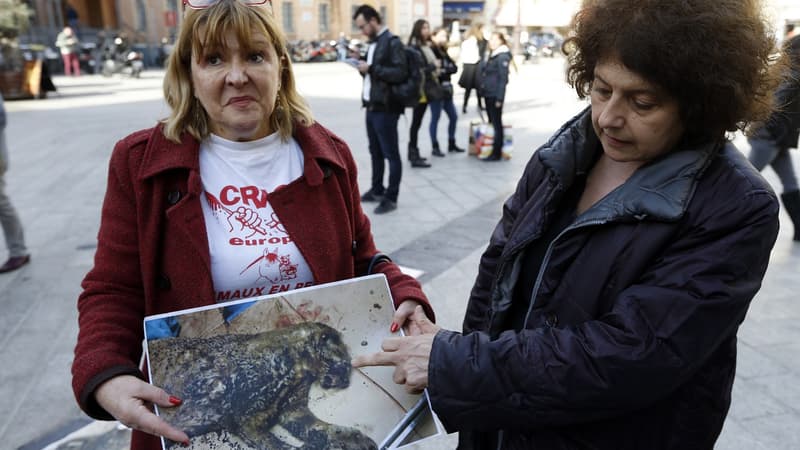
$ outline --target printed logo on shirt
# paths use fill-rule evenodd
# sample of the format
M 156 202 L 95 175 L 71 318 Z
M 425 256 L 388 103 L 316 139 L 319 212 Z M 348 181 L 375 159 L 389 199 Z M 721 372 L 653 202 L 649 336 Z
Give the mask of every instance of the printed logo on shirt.
M 259 251 L 254 257 L 245 259 L 244 253 L 236 259 L 246 265 L 240 270 L 236 270 L 241 280 L 254 287 L 246 289 L 234 289 L 217 291 L 217 301 L 224 301 L 282 292 L 312 285 L 306 278 L 298 280 L 298 263 L 295 259 L 303 260 L 291 238 L 268 202 L 269 194 L 264 190 L 251 186 L 239 187 L 228 185 L 220 189 L 218 197 L 206 191 L 205 195 L 212 214 L 221 227 L 220 232 L 227 234 L 228 252 Z M 269 214 L 269 219 L 265 218 L 261 214 Z

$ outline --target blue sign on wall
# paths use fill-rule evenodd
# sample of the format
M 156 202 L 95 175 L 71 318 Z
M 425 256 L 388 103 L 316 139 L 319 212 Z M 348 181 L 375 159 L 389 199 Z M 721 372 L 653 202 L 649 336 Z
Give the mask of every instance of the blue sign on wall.
M 443 9 L 445 13 L 479 13 L 483 11 L 484 3 L 483 1 L 478 2 L 458 1 L 443 1 Z

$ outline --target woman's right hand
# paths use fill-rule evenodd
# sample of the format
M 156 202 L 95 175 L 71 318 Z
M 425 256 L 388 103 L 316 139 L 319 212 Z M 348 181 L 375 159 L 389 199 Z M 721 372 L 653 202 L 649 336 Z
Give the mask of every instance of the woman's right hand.
M 131 428 L 168 439 L 188 446 L 189 438 L 187 434 L 173 427 L 152 412 L 146 403 L 152 403 L 162 407 L 173 407 L 181 405 L 181 400 L 168 394 L 163 390 L 131 375 L 120 375 L 110 379 L 99 386 L 96 390 L 94 395 L 97 403 L 121 423 Z

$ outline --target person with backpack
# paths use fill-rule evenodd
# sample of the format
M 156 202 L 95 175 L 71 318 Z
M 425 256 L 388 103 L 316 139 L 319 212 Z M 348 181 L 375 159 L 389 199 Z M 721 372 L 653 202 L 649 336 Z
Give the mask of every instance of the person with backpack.
M 370 5 L 362 5 L 356 9 L 353 18 L 355 24 L 370 41 L 365 61 L 360 61 L 357 67 L 363 78 L 362 102 L 366 110 L 366 122 L 371 160 L 372 178 L 370 189 L 361 196 L 362 202 L 377 202 L 378 206 L 373 211 L 377 214 L 384 214 L 396 210 L 402 171 L 402 163 L 400 158 L 397 125 L 400 115 L 405 107 L 390 94 L 392 85 L 398 85 L 408 78 L 409 74 L 405 51 L 402 42 L 391 33 L 386 26 L 382 24 L 380 14 Z M 388 160 L 389 169 L 388 186 L 384 187 L 383 181 L 385 164 L 384 160 Z
M 482 66 L 480 92 L 484 100 L 489 122 L 491 123 L 494 131 L 492 153 L 483 161 L 498 161 L 502 159 L 502 149 L 504 141 L 504 134 L 502 118 L 502 112 L 509 72 L 509 66 L 512 62 L 511 54 L 505 37 L 502 32 L 496 31 L 491 34 L 489 42 L 490 55 L 486 63 Z
M 455 142 L 456 125 L 458 117 L 453 100 L 453 86 L 450 78 L 457 70 L 457 66 L 447 53 L 448 32 L 446 28 L 439 27 L 433 34 L 432 40 L 434 44 L 432 48 L 439 62 L 439 84 L 442 90 L 442 99 L 430 101 L 431 117 L 429 131 L 433 149 L 433 154 L 441 153 L 438 142 L 437 133 L 439 119 L 443 109 L 448 117 L 448 143 L 447 152 L 465 152 L 464 148 L 459 148 Z
M 423 19 L 418 19 L 414 24 L 408 40 L 407 46 L 417 50 L 423 57 L 424 71 L 423 88 L 419 102 L 413 108 L 412 121 L 409 131 L 408 158 L 412 167 L 426 168 L 431 166 L 425 158 L 421 157 L 417 143 L 422 120 L 430 102 L 437 101 L 442 98 L 442 92 L 438 82 L 439 62 L 432 49 L 430 38 L 431 34 L 429 23 Z M 436 146 L 431 154 L 443 158 L 444 154 Z

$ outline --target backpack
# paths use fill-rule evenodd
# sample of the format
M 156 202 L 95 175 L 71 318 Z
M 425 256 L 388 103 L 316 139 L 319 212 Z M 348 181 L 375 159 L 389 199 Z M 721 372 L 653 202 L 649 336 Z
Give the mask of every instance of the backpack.
M 408 77 L 405 81 L 398 83 L 389 85 L 390 96 L 392 100 L 405 107 L 414 107 L 418 105 L 423 93 L 422 89 L 425 77 L 424 72 L 426 66 L 424 58 L 421 52 L 412 46 L 406 45 L 401 43 L 405 55 L 409 73 Z M 399 37 L 395 36 L 393 38 L 399 39 Z

